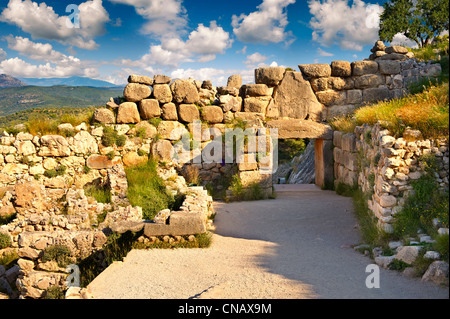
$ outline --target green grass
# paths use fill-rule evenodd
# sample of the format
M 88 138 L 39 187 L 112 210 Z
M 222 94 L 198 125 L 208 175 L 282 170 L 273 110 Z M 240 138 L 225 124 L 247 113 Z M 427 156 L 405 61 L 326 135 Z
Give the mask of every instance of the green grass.
M 109 147 L 115 145 L 119 147 L 123 147 L 125 145 L 126 141 L 126 136 L 124 135 L 119 135 L 118 132 L 111 127 L 105 127 L 103 133 L 102 139 L 102 144 L 107 147 Z
M 176 200 L 166 190 L 164 182 L 157 174 L 157 161 L 150 159 L 149 161 L 139 165 L 126 168 L 126 172 L 128 183 L 128 191 L 127 196 L 131 204 L 132 205 L 142 207 L 144 218 L 148 220 L 152 220 L 158 212 L 164 209 L 170 208 Z
M 111 203 L 111 190 L 106 186 L 108 185 L 104 185 L 98 180 L 97 180 L 92 183 L 85 185 L 84 190 L 86 195 L 92 197 L 99 203 Z

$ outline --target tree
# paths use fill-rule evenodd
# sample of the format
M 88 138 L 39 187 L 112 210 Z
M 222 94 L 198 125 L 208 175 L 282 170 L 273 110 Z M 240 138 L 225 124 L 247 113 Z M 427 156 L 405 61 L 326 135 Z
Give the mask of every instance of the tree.
M 399 33 L 404 34 L 407 38 L 416 42 L 419 47 L 424 47 L 430 44 L 431 40 L 445 30 L 449 29 L 449 0 L 390 0 L 383 5 L 384 11 L 380 17 L 380 25 L 379 36 L 382 41 L 391 42 L 394 36 Z

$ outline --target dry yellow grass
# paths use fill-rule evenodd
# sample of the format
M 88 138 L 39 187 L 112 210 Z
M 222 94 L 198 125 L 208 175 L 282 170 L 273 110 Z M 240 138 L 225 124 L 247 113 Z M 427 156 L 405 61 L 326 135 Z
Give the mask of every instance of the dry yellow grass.
M 386 102 L 381 102 L 377 104 L 360 108 L 350 117 L 342 117 L 334 120 L 332 124 L 335 129 L 348 132 L 352 132 L 355 126 L 366 123 L 372 125 L 380 121 L 384 127 L 390 130 L 395 134 L 401 136 L 406 127 L 410 127 L 421 131 L 424 137 L 448 137 L 449 133 L 449 83 L 443 83 L 438 85 L 430 87 L 422 93 L 411 95 L 401 99 L 397 99 Z

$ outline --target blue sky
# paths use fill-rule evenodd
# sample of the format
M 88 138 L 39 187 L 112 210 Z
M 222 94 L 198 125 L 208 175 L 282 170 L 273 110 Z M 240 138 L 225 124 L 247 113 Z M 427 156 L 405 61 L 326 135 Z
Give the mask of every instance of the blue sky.
M 230 74 L 242 74 L 245 83 L 252 83 L 254 69 L 261 66 L 279 65 L 298 69 L 298 64 L 313 63 L 329 63 L 334 60 L 357 61 L 368 57 L 370 48 L 377 39 L 378 25 L 377 18 L 382 11 L 382 1 L 342 0 L 240 0 L 217 1 L 211 0 L 72 0 L 67 1 L 47 0 L 0 0 L 0 72 L 19 77 L 56 77 L 83 76 L 109 81 L 118 84 L 126 82 L 127 76 L 132 73 L 148 75 L 165 74 L 175 78 L 193 77 L 199 80 L 211 79 L 216 85 L 224 85 Z M 66 12 L 66 7 L 73 3 L 79 11 L 78 20 L 69 18 L 73 11 Z

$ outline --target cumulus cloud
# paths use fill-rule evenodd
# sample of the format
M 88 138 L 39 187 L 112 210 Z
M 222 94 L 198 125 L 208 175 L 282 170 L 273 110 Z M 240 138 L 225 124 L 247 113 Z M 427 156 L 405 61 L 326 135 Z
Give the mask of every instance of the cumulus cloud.
M 263 62 L 267 60 L 268 58 L 268 57 L 261 54 L 257 52 L 253 54 L 247 56 L 247 60 L 243 62 L 245 63 L 243 64 L 258 64 Z
M 173 69 L 178 67 L 181 63 L 192 62 L 208 62 L 215 59 L 217 54 L 223 54 L 232 44 L 232 40 L 229 36 L 229 33 L 224 31 L 222 27 L 217 26 L 216 21 L 211 21 L 209 28 L 200 23 L 196 30 L 192 31 L 189 35 L 187 40 L 185 41 L 178 37 L 161 38 L 161 44 L 155 45 L 151 45 L 148 53 L 138 60 L 129 60 L 125 59 L 118 62 L 127 67 L 139 67 L 143 68 L 150 65 L 158 68 L 165 67 Z
M 180 69 L 173 70 L 170 75 L 174 79 L 182 79 L 193 78 L 200 81 L 207 80 L 211 80 L 214 86 L 226 86 L 229 75 L 237 74 L 241 75 L 244 84 L 254 83 L 254 70 L 248 70 L 226 69 L 209 68 L 193 69 Z
M 55 40 L 65 44 L 76 46 L 85 49 L 95 49 L 99 45 L 92 39 L 104 33 L 104 24 L 109 21 L 109 16 L 102 4 L 102 0 L 97 0 L 87 1 L 78 5 L 80 27 L 76 28 L 67 15 L 59 16 L 52 7 L 43 2 L 39 4 L 30 0 L 10 0 L 7 6 L 0 15 L 0 21 L 15 25 L 22 29 L 25 32 L 30 34 L 33 39 L 38 39 Z
M 7 55 L 7 54 L 1 47 L 0 49 L 0 62 L 6 59 Z
M 317 51 L 320 56 L 330 57 L 335 55 L 334 54 L 329 52 L 324 51 L 322 48 L 318 48 L 318 50 Z
M 314 31 L 312 35 L 314 40 L 325 46 L 339 45 L 343 49 L 348 49 L 362 51 L 364 45 L 372 44 L 378 39 L 379 23 L 379 16 L 384 9 L 379 5 L 368 4 L 361 0 L 354 0 L 351 5 L 348 0 L 309 0 L 309 6 L 310 12 L 313 16 L 310 22 L 310 25 Z
M 35 65 L 18 58 L 4 59 L 0 59 L 0 72 L 19 77 L 39 77 L 37 78 L 79 76 L 94 77 L 98 76 L 98 70 L 91 66 L 89 62 L 83 61 L 73 56 L 69 56 L 54 50 L 52 45 L 34 42 L 27 38 L 7 36 L 6 39 L 8 43 L 8 48 L 16 51 L 30 59 L 46 63 L 44 64 Z
M 295 0 L 264 0 L 257 8 L 258 10 L 247 15 L 243 14 L 239 16 L 233 15 L 232 20 L 233 31 L 234 33 L 240 41 L 248 43 L 277 43 L 285 41 L 289 45 L 293 40 L 293 36 L 291 32 L 286 32 L 286 27 L 288 23 L 286 8 L 289 5 L 295 3 Z
M 124 4 L 134 6 L 137 14 L 141 15 L 147 22 L 142 27 L 141 32 L 145 34 L 150 34 L 159 37 L 170 35 L 178 34 L 183 31 L 187 24 L 186 10 L 182 5 L 182 0 L 108 0 L 113 3 Z

